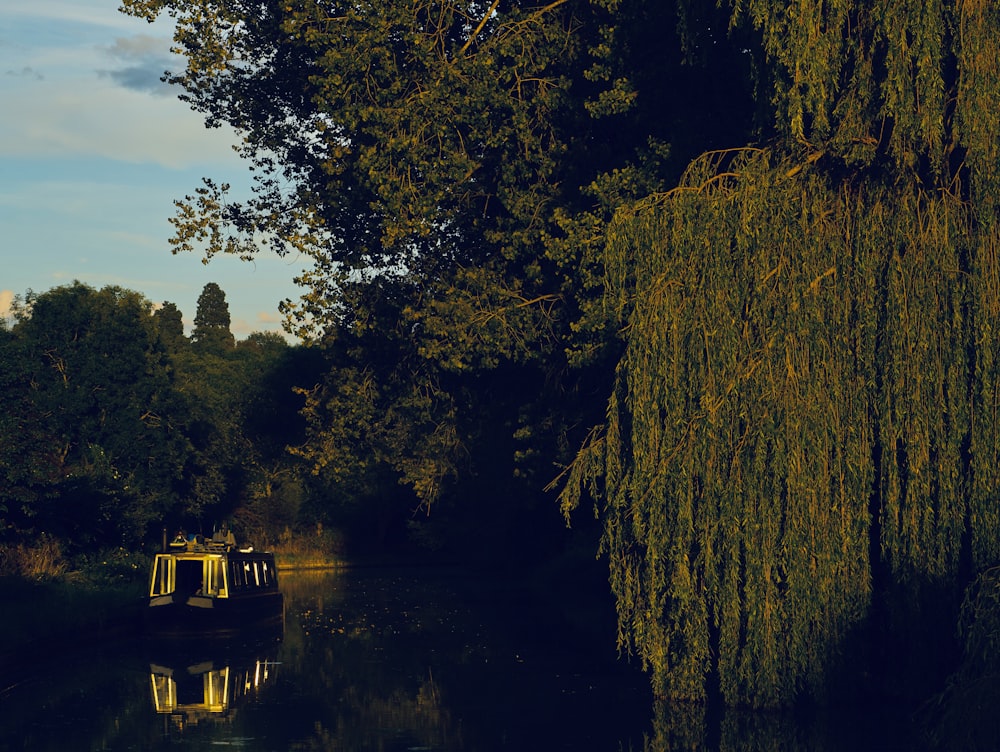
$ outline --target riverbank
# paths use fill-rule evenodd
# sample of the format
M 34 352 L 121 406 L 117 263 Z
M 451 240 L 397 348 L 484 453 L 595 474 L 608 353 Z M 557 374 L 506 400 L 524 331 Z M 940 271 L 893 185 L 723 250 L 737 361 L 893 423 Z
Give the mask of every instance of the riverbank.
M 118 639 L 130 639 L 138 634 L 141 626 L 143 584 L 128 583 L 98 586 L 71 578 L 45 581 L 35 581 L 14 577 L 2 577 L 0 581 L 0 600 L 4 605 L 4 617 L 0 622 L 0 671 L 5 685 L 14 682 L 33 666 L 80 649 Z

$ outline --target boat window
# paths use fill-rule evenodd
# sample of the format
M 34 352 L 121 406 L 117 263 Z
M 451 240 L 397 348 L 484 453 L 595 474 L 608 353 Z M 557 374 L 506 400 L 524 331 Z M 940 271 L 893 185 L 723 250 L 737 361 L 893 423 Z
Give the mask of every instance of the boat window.
M 229 592 L 236 592 L 248 588 L 258 588 L 272 590 L 277 588 L 277 573 L 273 561 L 259 558 L 230 560 L 228 570 L 223 563 L 219 565 L 224 568 L 220 570 L 226 573 L 228 577 L 228 583 L 224 583 L 220 580 L 218 586 L 221 591 L 228 587 Z
M 218 558 L 211 558 L 206 560 L 205 565 L 205 580 L 204 593 L 212 596 L 225 595 L 225 588 L 223 562 Z
M 174 561 L 171 557 L 163 556 L 157 556 L 155 560 L 153 573 L 151 580 L 150 595 L 153 596 L 165 594 L 173 592 L 175 584 L 175 578 Z
M 230 587 L 235 590 L 238 590 L 244 587 L 246 583 L 244 570 L 241 562 L 231 561 L 230 564 Z

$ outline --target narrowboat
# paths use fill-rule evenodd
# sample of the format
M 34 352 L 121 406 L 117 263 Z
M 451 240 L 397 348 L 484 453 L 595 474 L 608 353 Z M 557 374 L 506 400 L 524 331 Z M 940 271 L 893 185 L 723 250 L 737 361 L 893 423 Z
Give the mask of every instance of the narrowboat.
M 147 633 L 168 636 L 224 635 L 283 624 L 284 608 L 283 597 L 278 587 L 278 575 L 273 554 L 236 546 L 231 534 L 217 535 L 207 540 L 199 536 L 175 539 L 165 552 L 156 554 L 152 565 L 148 604 L 145 615 Z

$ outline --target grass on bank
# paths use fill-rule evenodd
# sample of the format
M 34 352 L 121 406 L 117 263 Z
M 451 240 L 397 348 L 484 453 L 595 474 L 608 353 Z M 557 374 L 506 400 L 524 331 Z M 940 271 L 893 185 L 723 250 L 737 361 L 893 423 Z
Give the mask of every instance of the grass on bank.
M 274 554 L 279 571 L 288 570 L 330 569 L 346 565 L 344 554 L 345 546 L 343 535 L 338 531 L 317 524 L 314 530 L 307 533 L 294 534 L 288 527 L 280 535 L 277 541 L 266 547 Z
M 0 546 L 0 599 L 5 604 L 4 619 L 0 620 L 0 659 L 15 656 L 25 648 L 60 639 L 74 640 L 137 614 L 147 584 L 148 556 L 114 548 L 92 556 L 81 556 L 71 560 L 63 555 L 61 545 L 53 538 L 42 536 L 33 542 Z

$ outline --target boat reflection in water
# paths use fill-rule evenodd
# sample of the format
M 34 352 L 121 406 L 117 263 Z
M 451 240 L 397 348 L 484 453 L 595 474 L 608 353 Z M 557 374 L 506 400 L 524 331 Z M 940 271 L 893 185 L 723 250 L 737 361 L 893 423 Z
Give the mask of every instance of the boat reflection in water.
M 181 731 L 206 719 L 217 721 L 229 719 L 230 713 L 240 702 L 257 695 L 268 681 L 273 678 L 277 663 L 266 660 L 258 660 L 251 666 L 217 666 L 211 662 L 179 668 L 150 664 L 150 673 L 152 701 L 157 714 L 168 715 L 174 727 Z
M 181 732 L 204 721 L 219 722 L 231 721 L 240 706 L 255 701 L 273 683 L 279 663 L 276 659 L 278 646 L 273 634 L 269 634 L 267 640 L 240 646 L 235 650 L 229 645 L 215 645 L 215 651 L 219 654 L 213 657 L 206 656 L 205 646 L 200 650 L 190 644 L 185 651 L 174 644 L 166 655 L 152 655 L 149 663 L 151 700 L 156 713 L 164 718 L 175 731 Z

